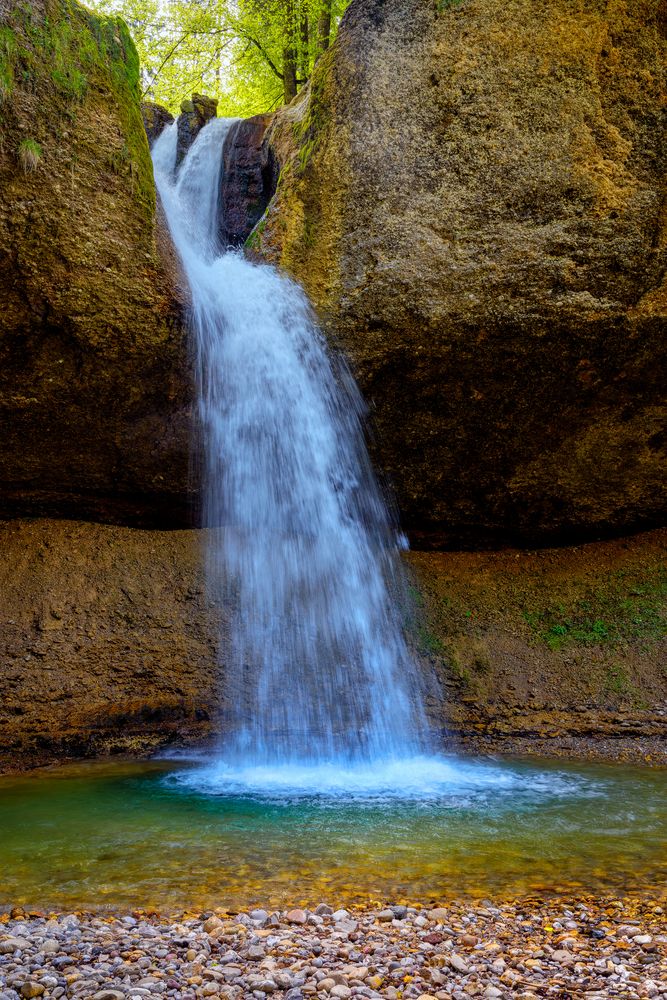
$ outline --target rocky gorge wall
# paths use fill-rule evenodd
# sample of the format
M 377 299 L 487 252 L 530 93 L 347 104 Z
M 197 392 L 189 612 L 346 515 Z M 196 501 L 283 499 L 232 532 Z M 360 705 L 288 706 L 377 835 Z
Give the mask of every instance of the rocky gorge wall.
M 29 5 L 12 2 L 3 5 L 0 27 L 0 423 L 0 513 L 67 514 L 125 523 L 182 524 L 189 519 L 188 451 L 191 426 L 191 390 L 182 319 L 187 300 L 169 238 L 156 211 L 152 166 L 140 112 L 138 58 L 126 26 L 120 19 L 96 17 L 72 0 L 40 0 Z
M 269 135 L 284 163 L 276 199 L 249 241 L 256 252 L 285 268 L 304 285 L 328 330 L 349 356 L 373 413 L 376 458 L 392 480 L 406 527 L 426 544 L 473 545 L 588 537 L 663 522 L 665 511 L 665 335 L 667 311 L 666 153 L 664 112 L 667 21 L 662 0 L 610 3 L 605 0 L 466 0 L 434 4 L 425 0 L 352 0 L 332 49 L 317 65 L 308 91 L 278 114 Z
M 432 722 L 450 748 L 621 758 L 667 763 L 667 645 L 665 619 L 667 532 L 658 531 L 626 539 L 570 548 L 473 553 L 413 553 L 405 556 L 418 612 L 408 634 L 418 663 L 438 680 L 444 698 L 429 705 Z M 77 756 L 151 752 L 161 747 L 209 740 L 220 731 L 224 699 L 216 654 L 219 628 L 226 629 L 227 609 L 214 606 L 206 596 L 202 576 L 203 531 L 152 531 L 80 522 L 41 519 L 0 522 L 0 680 L 0 772 Z
M 528 550 L 525 545 L 631 531 L 664 518 L 665 146 L 659 114 L 664 91 L 666 21 L 660 4 L 521 0 L 469 0 L 436 8 L 416 0 L 353 0 L 334 47 L 318 64 L 311 87 L 273 118 L 241 122 L 227 151 L 229 212 L 235 242 L 243 238 L 264 208 L 281 168 L 277 194 L 248 240 L 248 248 L 293 273 L 308 290 L 330 338 L 348 353 L 371 408 L 375 453 L 396 491 L 404 522 L 417 545 L 484 549 L 518 540 L 525 548 L 480 552 L 416 552 L 407 556 L 420 613 L 411 636 L 417 658 L 446 686 L 445 711 L 432 707 L 435 724 L 457 741 L 480 749 L 525 749 L 667 759 L 664 532 L 584 545 Z M 94 17 L 73 1 L 0 2 L 0 518 L 0 737 L 1 768 L 211 737 L 221 704 L 215 649 L 224 612 L 207 601 L 201 575 L 202 532 L 179 530 L 192 521 L 198 486 L 190 471 L 191 381 L 183 323 L 188 297 L 155 201 L 149 150 L 141 121 L 136 53 L 122 21 Z M 145 105 L 146 126 L 153 135 L 169 117 Z

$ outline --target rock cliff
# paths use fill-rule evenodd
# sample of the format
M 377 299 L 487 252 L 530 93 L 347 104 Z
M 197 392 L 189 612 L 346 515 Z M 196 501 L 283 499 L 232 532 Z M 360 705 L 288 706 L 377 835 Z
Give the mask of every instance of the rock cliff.
M 330 332 L 351 357 L 363 391 L 372 406 L 377 459 L 394 484 L 406 527 L 436 543 L 474 545 L 585 537 L 663 521 L 666 507 L 664 410 L 667 231 L 664 75 L 667 53 L 667 18 L 662 0 L 610 3 L 605 0 L 460 0 L 352 0 L 333 48 L 318 62 L 309 90 L 278 115 L 268 137 L 285 166 L 274 203 L 249 240 L 252 247 L 302 282 Z
M 444 685 L 445 699 L 429 704 L 433 725 L 456 744 L 493 752 L 498 750 L 653 760 L 667 763 L 667 690 L 665 620 L 667 532 L 657 531 L 628 539 L 555 550 L 407 554 L 418 612 L 408 633 L 418 661 Z M 190 743 L 219 734 L 224 703 L 217 654 L 219 629 L 226 629 L 227 612 L 207 599 L 202 576 L 204 531 L 152 531 L 61 520 L 16 520 L 0 524 L 0 771 L 61 759 L 111 753 L 151 751 L 171 742 Z
M 191 99 L 185 99 L 181 105 L 181 112 L 177 118 L 178 139 L 176 157 L 176 167 L 180 165 L 187 152 L 204 126 L 213 118 L 217 116 L 217 100 L 204 95 L 193 93 Z
M 3 5 L 0 32 L 0 266 L 0 512 L 73 514 L 126 523 L 177 524 L 188 520 L 188 445 L 190 422 L 190 381 L 180 318 L 185 297 L 171 246 L 157 216 L 151 163 L 140 111 L 137 55 L 125 25 L 119 19 L 96 17 L 72 0 L 38 0 L 30 5 L 11 1 Z

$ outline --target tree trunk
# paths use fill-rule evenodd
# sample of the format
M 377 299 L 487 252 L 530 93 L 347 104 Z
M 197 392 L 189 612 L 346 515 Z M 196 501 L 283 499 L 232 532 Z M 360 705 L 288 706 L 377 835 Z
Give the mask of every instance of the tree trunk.
M 303 83 L 307 80 L 310 74 L 310 49 L 309 26 L 309 20 L 306 6 L 302 0 L 302 7 L 300 13 L 300 22 L 299 26 L 300 32 L 300 79 Z
M 283 73 L 284 101 L 287 105 L 297 95 L 297 61 L 294 0 L 286 0 L 285 44 L 283 50 Z
M 330 46 L 332 15 L 331 17 L 332 5 L 332 0 L 323 0 L 321 9 L 317 25 L 317 56 L 321 55 Z
M 284 103 L 288 105 L 297 93 L 297 72 L 295 51 L 293 47 L 286 47 L 283 52 L 283 73 Z

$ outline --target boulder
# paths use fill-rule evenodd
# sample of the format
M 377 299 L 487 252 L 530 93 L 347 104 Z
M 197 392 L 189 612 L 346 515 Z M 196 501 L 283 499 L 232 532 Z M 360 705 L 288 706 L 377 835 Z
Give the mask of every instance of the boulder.
M 239 246 L 244 243 L 264 213 L 276 188 L 279 171 L 278 162 L 271 144 L 263 142 L 267 128 L 272 121 L 273 115 L 257 115 L 250 118 L 240 120 L 232 126 L 226 137 L 223 152 L 223 171 L 221 177 L 220 203 L 221 241 L 223 245 Z
M 191 98 L 183 101 L 181 105 L 181 112 L 178 118 L 178 138 L 176 158 L 176 167 L 178 167 L 201 130 L 211 119 L 217 116 L 218 100 L 195 93 Z
M 156 103 L 148 101 L 143 101 L 141 105 L 142 116 L 146 133 L 150 144 L 152 145 L 162 132 L 166 126 L 174 122 L 174 116 L 164 107 Z
M 249 240 L 257 252 L 301 281 L 329 332 L 348 354 L 372 411 L 376 458 L 394 485 L 405 526 L 425 544 L 484 545 L 562 541 L 621 532 L 663 521 L 667 504 L 664 407 L 667 262 L 666 168 L 662 78 L 667 50 L 667 21 L 661 0 L 612 5 L 605 0 L 470 0 L 432 5 L 421 0 L 352 0 L 335 43 L 319 61 L 307 91 L 277 115 L 268 137 L 286 162 L 274 201 Z
M 0 516 L 16 513 L 70 515 L 131 524 L 184 524 L 189 519 L 189 458 L 191 383 L 181 315 L 188 299 L 171 243 L 156 209 L 152 166 L 140 110 L 138 57 L 125 24 L 116 17 L 98 17 L 71 0 L 40 0 L 29 5 L 12 1 L 3 22 L 0 75 L 3 85 L 0 125 L 0 379 Z

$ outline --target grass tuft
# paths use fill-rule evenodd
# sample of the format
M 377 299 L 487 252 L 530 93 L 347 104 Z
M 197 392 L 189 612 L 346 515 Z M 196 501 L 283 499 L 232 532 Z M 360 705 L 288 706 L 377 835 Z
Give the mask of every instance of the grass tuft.
M 29 138 L 23 140 L 20 144 L 18 150 L 18 159 L 26 174 L 36 171 L 42 159 L 42 148 L 36 140 Z

